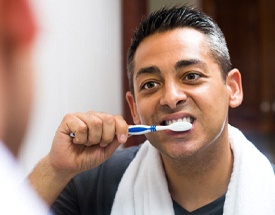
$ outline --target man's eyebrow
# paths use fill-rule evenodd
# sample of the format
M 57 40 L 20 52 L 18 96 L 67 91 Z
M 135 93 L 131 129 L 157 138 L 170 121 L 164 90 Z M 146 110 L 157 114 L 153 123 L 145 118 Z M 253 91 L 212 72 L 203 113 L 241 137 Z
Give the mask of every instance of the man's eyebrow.
M 150 67 L 146 67 L 139 69 L 136 75 L 135 79 L 136 79 L 143 74 L 160 74 L 160 71 L 158 67 L 154 66 L 148 66 Z
M 182 68 L 182 67 L 186 67 L 192 65 L 197 65 L 203 67 L 203 68 L 206 67 L 206 63 L 203 62 L 203 61 L 195 59 L 190 59 L 186 60 L 182 60 L 178 61 L 175 65 L 175 68 L 176 70 Z
M 175 66 L 174 66 L 176 70 L 178 69 L 192 65 L 197 65 L 204 68 L 205 66 L 206 68 L 206 63 L 203 62 L 203 61 L 195 59 L 190 59 L 186 60 L 180 60 L 176 62 Z M 160 69 L 156 66 L 148 66 L 150 67 L 146 67 L 139 69 L 136 75 L 135 79 L 136 79 L 140 76 L 144 74 L 159 74 L 161 73 Z

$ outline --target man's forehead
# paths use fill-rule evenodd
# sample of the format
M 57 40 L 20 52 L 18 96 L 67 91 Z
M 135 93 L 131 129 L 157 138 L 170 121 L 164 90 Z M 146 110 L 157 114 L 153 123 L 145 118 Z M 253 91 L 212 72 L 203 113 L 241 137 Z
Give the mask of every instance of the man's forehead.
M 154 34 L 146 38 L 141 42 L 136 51 L 134 58 L 134 71 L 138 70 L 142 67 L 146 67 L 153 63 L 154 66 L 154 61 L 160 62 L 166 60 L 173 55 L 173 61 L 176 62 L 185 59 L 197 59 L 199 55 L 203 52 L 208 53 L 209 49 L 206 42 L 205 36 L 200 32 L 191 28 L 178 28 L 173 30 Z

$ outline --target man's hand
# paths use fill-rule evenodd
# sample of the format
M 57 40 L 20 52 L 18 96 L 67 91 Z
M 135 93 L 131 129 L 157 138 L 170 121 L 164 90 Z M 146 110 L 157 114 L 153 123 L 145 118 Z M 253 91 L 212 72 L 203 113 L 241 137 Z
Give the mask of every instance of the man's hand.
M 126 142 L 128 137 L 128 126 L 125 120 L 120 116 L 114 116 L 105 113 L 91 112 L 84 113 L 69 114 L 64 117 L 54 137 L 51 149 L 48 155 L 43 159 L 39 163 L 32 173 L 30 174 L 29 179 L 34 187 L 50 206 L 56 198 L 72 177 L 81 172 L 96 167 L 108 159 L 120 145 Z M 71 137 L 69 133 L 74 133 L 75 137 Z
M 56 133 L 49 156 L 53 166 L 55 168 L 59 171 L 67 171 L 74 174 L 93 168 L 97 166 L 109 158 L 121 143 L 122 144 L 127 141 L 128 129 L 128 125 L 121 116 L 114 116 L 104 113 L 89 112 L 85 114 L 79 113 L 66 115 L 63 120 Z M 70 137 L 70 132 L 74 132 L 75 138 Z

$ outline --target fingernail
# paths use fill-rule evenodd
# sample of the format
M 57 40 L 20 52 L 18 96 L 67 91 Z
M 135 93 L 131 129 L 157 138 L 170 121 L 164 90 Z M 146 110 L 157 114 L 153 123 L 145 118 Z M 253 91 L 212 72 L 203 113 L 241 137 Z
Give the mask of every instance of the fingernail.
M 121 134 L 123 135 L 120 135 L 120 143 L 122 143 L 122 144 L 126 142 L 127 140 L 127 136 L 125 134 Z

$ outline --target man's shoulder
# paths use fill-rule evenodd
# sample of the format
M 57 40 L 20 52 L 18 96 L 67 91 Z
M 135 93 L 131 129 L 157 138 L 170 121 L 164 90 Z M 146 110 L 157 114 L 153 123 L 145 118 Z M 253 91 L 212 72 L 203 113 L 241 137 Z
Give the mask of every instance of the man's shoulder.
M 134 146 L 120 149 L 116 150 L 112 157 L 108 160 L 105 162 L 108 162 L 109 160 L 116 161 L 120 161 L 121 159 L 124 160 L 126 159 L 131 161 L 133 159 L 140 148 L 140 144 L 139 146 Z
M 81 202 L 81 206 L 82 214 L 100 214 L 104 215 L 110 213 L 117 189 L 121 179 L 124 173 L 131 162 L 134 158 L 140 147 L 136 146 L 118 150 L 106 161 L 95 169 L 89 170 L 78 175 L 73 179 L 63 192 L 65 197 L 63 196 L 64 202 L 60 196 L 61 206 L 55 203 L 54 210 L 55 211 L 59 210 L 59 207 L 64 207 L 61 205 L 66 205 L 67 210 L 71 206 L 66 204 L 68 198 L 77 199 L 77 202 Z M 73 209 L 80 206 L 73 206 Z M 92 201 L 96 204 L 91 204 Z
M 130 147 L 116 150 L 112 156 L 107 160 L 95 169 L 89 170 L 80 174 L 74 178 L 78 181 L 79 180 L 89 180 L 92 178 L 102 178 L 115 179 L 115 181 L 119 181 L 127 168 L 131 162 L 134 158 L 140 147 L 141 146 L 132 146 L 134 147 Z
M 133 146 L 128 148 L 118 149 L 111 157 L 111 158 L 104 162 L 99 168 L 109 169 L 120 172 L 123 171 L 123 173 L 136 155 L 136 154 L 140 148 L 140 146 Z

